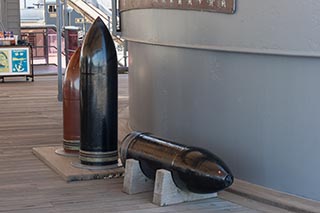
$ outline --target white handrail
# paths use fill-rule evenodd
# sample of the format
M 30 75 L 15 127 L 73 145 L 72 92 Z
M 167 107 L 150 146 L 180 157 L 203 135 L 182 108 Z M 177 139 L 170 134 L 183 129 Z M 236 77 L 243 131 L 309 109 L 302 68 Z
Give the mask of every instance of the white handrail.
M 106 26 L 110 26 L 111 29 L 109 30 L 113 31 L 112 22 L 112 15 L 111 17 L 106 14 L 102 11 L 91 4 L 86 2 L 82 0 L 68 0 L 67 2 L 69 6 L 70 6 L 76 11 L 79 13 L 84 15 L 88 20 L 88 21 L 92 23 L 97 17 L 100 17 L 106 25 Z M 117 43 L 122 45 L 123 41 L 118 37 L 117 36 L 113 36 L 113 38 Z M 111 34 L 114 35 L 114 33 Z

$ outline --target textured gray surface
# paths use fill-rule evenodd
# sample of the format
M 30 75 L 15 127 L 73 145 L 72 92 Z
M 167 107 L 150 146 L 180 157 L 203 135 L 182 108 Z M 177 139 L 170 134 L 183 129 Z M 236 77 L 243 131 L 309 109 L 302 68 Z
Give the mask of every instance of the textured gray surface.
M 122 14 L 123 36 L 129 40 L 130 64 L 129 80 L 130 92 L 130 123 L 133 130 L 146 131 L 182 143 L 206 148 L 220 156 L 232 169 L 236 177 L 242 179 L 279 190 L 314 199 L 320 201 L 320 189 L 317 183 L 320 178 L 319 166 L 320 134 L 318 128 L 320 124 L 320 101 L 319 97 L 320 61 L 317 57 L 320 53 L 318 18 L 315 14 L 320 10 L 320 4 L 316 1 L 284 0 L 280 1 L 244 0 L 238 2 L 238 9 L 236 15 L 229 15 L 199 12 L 181 12 L 165 10 L 134 10 Z M 250 54 L 245 52 L 264 52 L 269 54 Z M 150 45 L 146 43 L 154 43 L 158 45 Z M 224 47 L 228 51 L 221 51 Z M 302 57 L 295 57 L 291 55 L 298 55 Z M 234 51 L 244 53 L 231 53 Z
M 19 0 L 0 0 L 0 23 L 1 21 L 5 29 L 2 29 L 1 24 L 0 25 L 0 31 L 11 31 L 16 35 L 20 35 L 20 19 Z
M 184 46 L 205 49 L 212 49 L 236 51 L 256 51 L 262 53 L 267 52 L 280 54 L 313 55 L 320 56 L 320 40 L 317 38 L 320 33 L 320 17 L 318 16 L 320 9 L 320 3 L 316 0 L 309 0 L 305 1 L 297 0 L 270 0 L 266 1 L 262 0 L 238 0 L 236 13 L 233 15 L 205 12 L 151 9 L 130 11 L 122 13 L 122 28 L 123 36 L 129 40 L 148 42 L 156 44 Z

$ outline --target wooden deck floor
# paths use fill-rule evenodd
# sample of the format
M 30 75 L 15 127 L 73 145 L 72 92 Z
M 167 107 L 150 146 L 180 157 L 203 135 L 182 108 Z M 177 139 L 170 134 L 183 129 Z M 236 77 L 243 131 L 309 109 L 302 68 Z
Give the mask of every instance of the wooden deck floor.
M 158 207 L 151 203 L 151 193 L 144 193 L 136 195 L 127 195 L 121 192 L 123 178 L 75 182 L 67 183 L 32 154 L 32 147 L 57 145 L 61 145 L 62 133 L 62 103 L 57 101 L 57 85 L 56 76 L 35 77 L 35 82 L 26 82 L 18 78 L 6 79 L 6 83 L 0 83 L 0 184 L 0 212 L 83 212 L 191 212 L 240 212 L 244 213 L 259 212 L 282 212 L 233 195 L 223 193 L 221 198 L 210 199 L 202 201 L 186 203 L 167 207 Z M 119 75 L 120 87 L 119 91 L 120 107 L 126 107 L 128 102 L 127 83 L 127 75 Z M 223 199 L 229 199 L 242 205 L 236 204 Z

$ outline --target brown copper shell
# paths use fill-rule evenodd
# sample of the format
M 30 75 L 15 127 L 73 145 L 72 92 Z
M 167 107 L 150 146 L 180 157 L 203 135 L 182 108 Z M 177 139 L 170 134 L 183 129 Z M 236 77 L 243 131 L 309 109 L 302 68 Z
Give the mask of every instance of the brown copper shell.
M 80 93 L 79 89 L 80 85 L 80 70 L 79 65 L 81 48 L 80 46 L 72 56 L 70 60 L 66 69 L 65 76 L 63 84 L 63 147 L 66 152 L 75 152 L 79 150 L 80 142 Z

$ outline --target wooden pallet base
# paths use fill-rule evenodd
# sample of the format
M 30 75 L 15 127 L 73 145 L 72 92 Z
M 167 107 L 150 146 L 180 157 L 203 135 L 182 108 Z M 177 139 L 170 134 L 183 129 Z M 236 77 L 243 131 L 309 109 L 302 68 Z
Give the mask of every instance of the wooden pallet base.
M 68 157 L 56 154 L 55 150 L 62 147 L 39 147 L 37 148 L 33 148 L 33 153 L 42 161 L 48 166 L 62 177 L 66 182 L 75 181 L 86 180 L 99 179 L 114 178 L 121 177 L 124 172 L 123 167 L 119 167 L 110 169 L 97 169 L 95 166 L 91 169 L 87 167 L 85 168 L 81 168 L 73 166 L 72 164 L 76 164 L 79 162 L 78 157 Z

